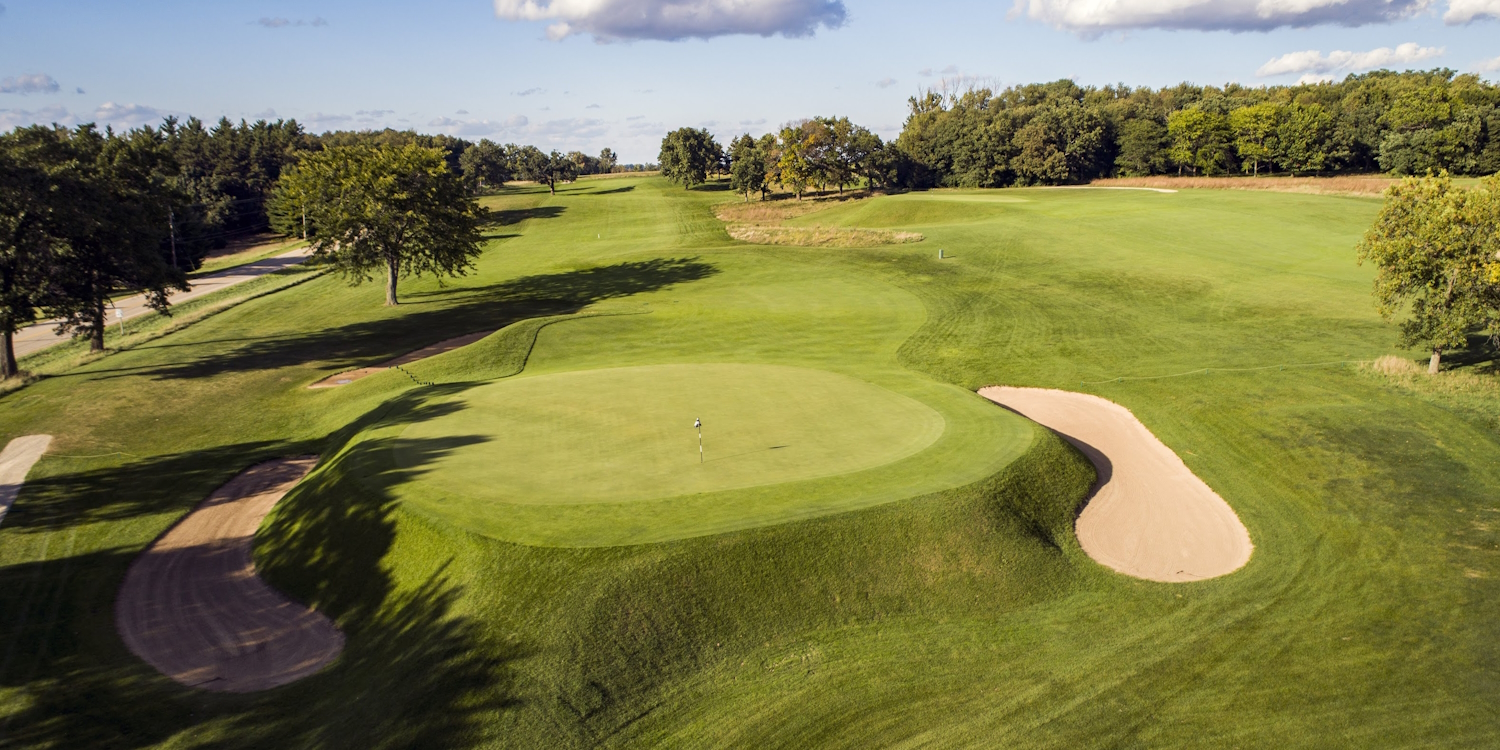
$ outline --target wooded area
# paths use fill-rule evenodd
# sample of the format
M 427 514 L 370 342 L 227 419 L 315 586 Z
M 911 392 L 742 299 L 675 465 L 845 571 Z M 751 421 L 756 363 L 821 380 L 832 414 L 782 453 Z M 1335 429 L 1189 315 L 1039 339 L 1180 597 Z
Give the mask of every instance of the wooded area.
M 774 133 L 736 138 L 727 152 L 705 131 L 684 128 L 664 138 L 660 159 L 664 174 L 689 186 L 703 181 L 708 173 L 731 173 L 736 190 L 749 196 L 771 182 L 800 197 L 809 186 L 844 186 L 858 182 L 875 187 L 993 187 L 1080 183 L 1109 176 L 1268 174 L 1321 175 L 1385 172 L 1401 176 L 1443 171 L 1458 175 L 1484 175 L 1500 170 L 1500 88 L 1475 76 L 1439 70 L 1424 72 L 1371 72 L 1335 82 L 1268 87 L 1179 85 L 1171 87 L 1081 86 L 1070 80 L 1010 87 L 997 92 L 984 87 L 955 92 L 930 91 L 909 99 L 909 113 L 900 136 L 891 143 L 843 118 L 822 117 L 793 122 Z

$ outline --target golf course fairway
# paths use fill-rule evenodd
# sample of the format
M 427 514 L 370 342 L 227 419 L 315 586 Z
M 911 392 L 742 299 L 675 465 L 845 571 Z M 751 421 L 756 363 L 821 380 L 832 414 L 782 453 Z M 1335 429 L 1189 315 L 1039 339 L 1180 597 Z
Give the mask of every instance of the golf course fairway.
M 1413 360 L 1371 302 L 1372 271 L 1353 250 L 1380 207 L 1378 199 L 1262 191 L 953 190 L 806 199 L 786 226 L 919 232 L 923 241 L 873 247 L 760 246 L 731 240 L 714 207 L 737 197 L 718 181 L 689 190 L 655 176 L 507 186 L 480 200 L 491 216 L 485 252 L 467 277 L 402 279 L 400 306 L 386 307 L 381 289 L 324 274 L 0 396 L 0 439 L 53 435 L 0 526 L 0 746 L 48 748 L 784 748 L 1488 747 L 1500 745 L 1500 419 L 1485 348 L 1451 354 L 1455 372 L 1401 378 L 1366 364 L 1386 355 Z M 336 658 L 312 675 L 257 693 L 216 693 L 175 683 L 124 646 L 112 615 L 128 569 L 171 528 L 249 467 L 313 454 L 318 462 L 272 509 L 253 537 L 254 574 L 284 597 L 330 620 L 344 639 Z M 1254 553 L 1209 580 L 1159 583 L 1110 570 L 1081 548 L 1074 525 L 1099 473 L 1068 440 L 976 394 L 987 386 L 1057 389 L 1119 404 L 1242 522 Z M 325 389 L 306 386 L 474 332 L 493 332 L 463 346 Z

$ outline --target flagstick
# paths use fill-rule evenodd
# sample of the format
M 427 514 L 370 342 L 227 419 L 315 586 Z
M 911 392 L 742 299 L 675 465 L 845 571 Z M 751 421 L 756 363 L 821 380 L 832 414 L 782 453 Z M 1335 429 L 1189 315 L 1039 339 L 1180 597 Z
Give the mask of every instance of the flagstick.
M 700 450 L 700 464 L 704 462 L 704 452 L 702 438 L 702 430 L 700 425 L 698 429 L 699 444 Z

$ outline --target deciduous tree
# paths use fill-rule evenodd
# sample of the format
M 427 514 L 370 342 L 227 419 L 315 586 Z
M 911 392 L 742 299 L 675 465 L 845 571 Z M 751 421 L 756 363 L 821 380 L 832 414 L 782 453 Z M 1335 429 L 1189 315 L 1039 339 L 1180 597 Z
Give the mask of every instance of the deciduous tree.
M 754 139 L 748 134 L 744 134 L 733 142 L 731 152 L 730 180 L 732 190 L 745 194 L 745 201 L 749 202 L 750 193 L 762 191 L 766 180 L 765 161 Z
M 1492 176 L 1481 189 L 1470 191 L 1457 187 L 1445 173 L 1438 177 L 1408 178 L 1390 188 L 1377 218 L 1359 246 L 1359 262 L 1370 261 L 1376 266 L 1375 295 L 1378 311 L 1388 320 L 1406 311 L 1400 326 L 1402 345 L 1425 345 L 1432 351 L 1429 372 L 1437 373 L 1444 350 L 1465 344 L 1468 334 L 1497 323 L 1496 256 L 1500 241 L 1496 236 L 1500 222 L 1500 180 Z
M 468 272 L 480 252 L 481 209 L 468 195 L 460 178 L 449 169 L 442 151 L 413 144 L 399 147 L 362 145 L 339 147 L 308 155 L 285 173 L 273 197 L 273 203 L 306 200 L 310 219 L 310 244 L 316 254 L 332 261 L 334 268 L 356 285 L 383 274 L 386 282 L 386 305 L 398 305 L 397 286 L 399 278 L 412 275 L 460 276 Z
M 723 156 L 723 150 L 706 129 L 681 128 L 670 133 L 663 139 L 658 159 L 662 175 L 672 181 L 689 187 L 706 182 L 710 172 L 719 169 L 718 165 Z

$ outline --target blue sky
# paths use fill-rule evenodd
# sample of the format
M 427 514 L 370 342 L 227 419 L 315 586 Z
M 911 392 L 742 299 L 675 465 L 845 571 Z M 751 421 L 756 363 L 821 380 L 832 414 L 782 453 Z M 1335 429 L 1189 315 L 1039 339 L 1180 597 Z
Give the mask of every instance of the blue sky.
M 1448 67 L 1500 80 L 1500 0 L 1039 0 L 895 2 L 891 0 L 431 0 L 424 2 L 317 0 L 302 2 L 173 0 L 145 3 L 68 0 L 0 0 L 0 129 L 33 122 L 145 124 L 169 114 L 240 118 L 296 118 L 314 131 L 390 126 L 593 152 L 611 146 L 627 161 L 651 161 L 666 130 L 685 125 L 707 127 L 722 137 L 746 131 L 758 134 L 791 120 L 817 115 L 846 115 L 888 137 L 900 131 L 909 95 L 943 83 L 1003 85 L 1071 77 L 1084 84 L 1283 83 L 1374 68 Z

